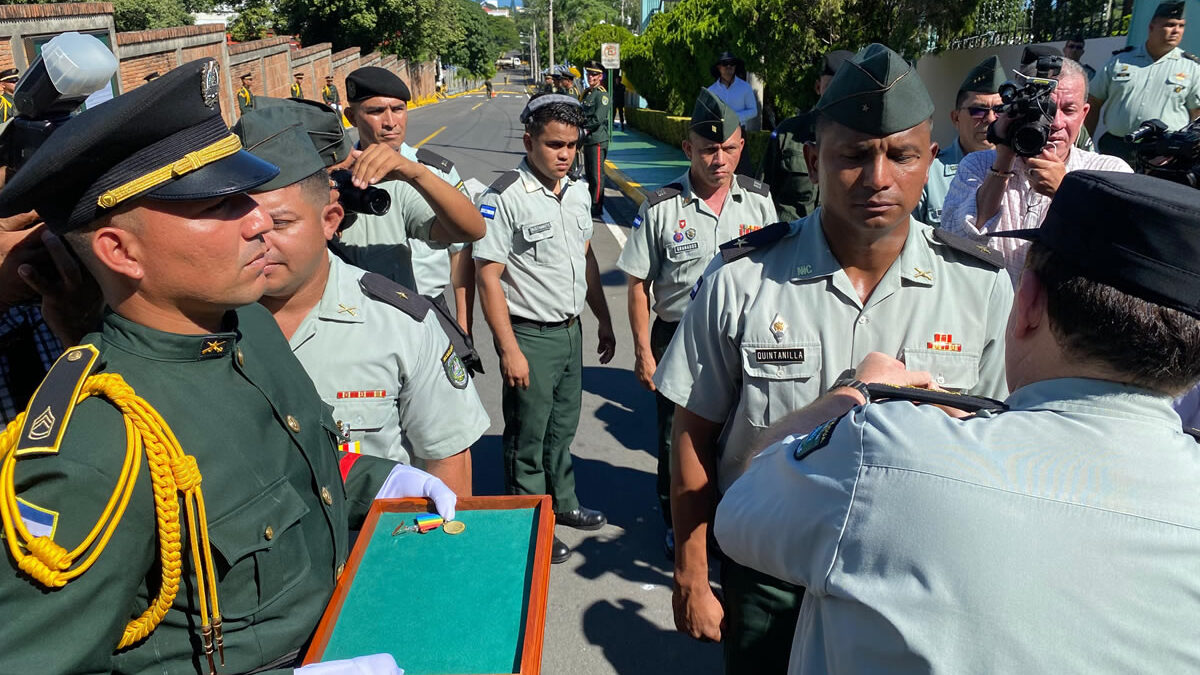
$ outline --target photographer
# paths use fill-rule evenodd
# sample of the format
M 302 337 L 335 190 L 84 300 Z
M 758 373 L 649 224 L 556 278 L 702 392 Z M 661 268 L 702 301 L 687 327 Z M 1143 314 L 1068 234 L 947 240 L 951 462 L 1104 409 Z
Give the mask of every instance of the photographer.
M 1078 170 L 1133 171 L 1123 160 L 1083 150 L 1074 146 L 1088 112 L 1086 74 L 1078 63 L 1069 59 L 1061 59 L 1061 71 L 1056 73 L 1047 65 L 1058 60 L 1050 56 L 1023 66 L 1020 71 L 1023 75 L 1057 81 L 1052 90 L 1032 103 L 1053 114 L 1041 120 L 1029 120 L 1027 114 L 1013 115 L 1011 110 L 1000 116 L 993 125 L 991 136 L 999 141 L 994 149 L 971 153 L 962 160 L 943 206 L 942 227 L 954 233 L 975 235 L 1039 227 L 1044 218 L 1050 201 L 1066 173 Z M 1039 122 L 1049 127 L 1046 142 L 1040 153 L 1032 156 L 1019 156 L 1013 146 L 1014 128 L 1035 126 Z M 1003 254 L 1007 268 L 1015 283 L 1023 265 L 1028 243 L 1018 239 L 999 239 L 992 244 Z

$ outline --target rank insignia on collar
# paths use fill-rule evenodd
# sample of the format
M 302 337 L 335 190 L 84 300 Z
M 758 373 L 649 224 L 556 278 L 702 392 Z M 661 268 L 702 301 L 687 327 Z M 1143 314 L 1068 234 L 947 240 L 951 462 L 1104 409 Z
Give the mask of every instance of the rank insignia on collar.
M 205 356 L 223 353 L 226 341 L 222 339 L 208 340 L 204 340 L 204 346 L 200 353 L 201 356 Z
M 339 303 L 338 313 L 343 313 L 348 314 L 353 317 L 357 315 L 358 307 L 352 307 Z
M 788 326 L 787 322 L 782 317 L 779 313 L 776 313 L 770 325 L 770 330 L 777 343 L 782 341 L 787 332 Z
M 396 293 L 400 298 L 408 300 L 408 295 L 405 293 L 401 291 L 397 291 Z
M 933 280 L 932 271 L 923 270 L 917 267 L 914 267 L 914 273 L 916 279 L 923 279 L 931 281 Z
M 741 248 L 743 247 L 748 243 L 744 237 L 740 237 L 734 241 L 734 246 L 737 248 Z

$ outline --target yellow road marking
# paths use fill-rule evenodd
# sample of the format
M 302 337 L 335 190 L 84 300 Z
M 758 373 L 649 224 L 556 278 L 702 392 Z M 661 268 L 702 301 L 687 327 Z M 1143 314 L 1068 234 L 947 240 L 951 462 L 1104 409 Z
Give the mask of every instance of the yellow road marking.
M 447 127 L 443 126 L 438 129 L 417 143 L 412 147 L 418 148 L 433 138 L 446 129 Z
M 471 109 L 472 111 L 483 105 L 483 102 L 481 102 L 477 104 Z

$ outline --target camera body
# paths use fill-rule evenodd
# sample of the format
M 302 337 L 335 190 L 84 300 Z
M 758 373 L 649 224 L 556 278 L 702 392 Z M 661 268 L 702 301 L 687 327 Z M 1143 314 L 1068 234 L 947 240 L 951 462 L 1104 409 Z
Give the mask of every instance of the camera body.
M 339 202 L 347 212 L 380 216 L 385 214 L 390 210 L 391 200 L 389 193 L 381 188 L 370 186 L 364 189 L 353 185 L 351 172 L 345 169 L 339 169 L 330 173 L 330 178 L 334 181 L 339 192 Z
M 1159 120 L 1153 119 L 1142 123 L 1135 131 L 1125 137 L 1125 141 L 1136 144 L 1136 169 L 1140 173 L 1172 181 L 1200 189 L 1200 119 L 1194 120 L 1182 129 L 1172 132 Z
M 1017 72 L 1018 82 L 1008 81 L 999 88 L 1002 104 L 999 112 L 1010 117 L 1006 136 L 1002 138 L 995 131 L 995 121 L 988 129 L 988 140 L 993 143 L 1006 145 L 1012 148 L 1015 154 L 1022 157 L 1033 157 L 1040 154 L 1047 143 L 1058 107 L 1051 96 L 1059 84 L 1055 78 L 1061 71 L 1062 57 L 1047 56 L 1037 59 L 1037 75 L 1030 77 Z

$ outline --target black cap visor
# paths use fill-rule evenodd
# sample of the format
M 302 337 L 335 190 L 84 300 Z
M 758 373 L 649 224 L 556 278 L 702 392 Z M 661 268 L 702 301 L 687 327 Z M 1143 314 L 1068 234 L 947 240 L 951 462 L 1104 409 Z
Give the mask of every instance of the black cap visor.
M 246 192 L 269 181 L 279 174 L 279 168 L 244 150 L 240 150 L 234 154 L 206 165 L 181 177 L 154 188 L 143 196 L 152 199 L 168 201 L 196 201 Z

